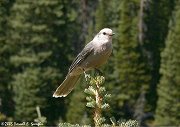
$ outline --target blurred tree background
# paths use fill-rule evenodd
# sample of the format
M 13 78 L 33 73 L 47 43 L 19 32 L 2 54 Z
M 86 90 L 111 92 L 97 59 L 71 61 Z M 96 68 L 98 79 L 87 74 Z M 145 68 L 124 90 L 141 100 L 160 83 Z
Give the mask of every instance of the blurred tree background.
M 59 121 L 72 123 L 87 124 L 91 124 L 91 113 L 85 106 L 85 96 L 83 91 L 86 88 L 83 76 L 74 90 L 68 97 L 55 99 L 52 95 L 56 88 L 63 80 L 73 59 L 84 46 L 87 43 L 91 40 L 98 31 L 105 27 L 111 28 L 116 34 L 113 39 L 113 53 L 109 61 L 102 69 L 105 75 L 106 79 L 107 90 L 113 95 L 112 99 L 110 100 L 111 110 L 104 114 L 107 117 L 113 116 L 117 119 L 136 119 L 143 125 L 180 125 L 180 65 L 180 0 L 84 0 L 0 0 L 0 121 L 33 121 L 38 117 L 36 111 L 36 106 L 40 107 L 42 115 L 47 118 L 47 125 L 57 125 Z

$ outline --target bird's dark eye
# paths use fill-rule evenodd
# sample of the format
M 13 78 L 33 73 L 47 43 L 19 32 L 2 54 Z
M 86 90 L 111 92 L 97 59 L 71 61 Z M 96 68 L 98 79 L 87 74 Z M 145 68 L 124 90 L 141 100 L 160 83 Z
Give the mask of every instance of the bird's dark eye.
M 103 31 L 103 35 L 106 35 L 105 31 L 104 33 Z

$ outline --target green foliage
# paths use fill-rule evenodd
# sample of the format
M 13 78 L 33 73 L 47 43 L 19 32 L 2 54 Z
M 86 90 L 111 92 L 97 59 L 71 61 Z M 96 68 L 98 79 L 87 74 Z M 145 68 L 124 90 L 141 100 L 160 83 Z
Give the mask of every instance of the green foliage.
M 41 113 L 39 105 L 38 107 L 37 105 L 36 109 L 38 116 L 36 119 L 33 120 L 37 123 L 41 123 L 43 125 L 47 123 L 47 121 L 46 117 L 42 116 Z
M 102 70 L 106 77 L 106 83 L 99 88 L 99 92 L 103 95 L 104 101 L 99 107 L 103 110 L 107 108 L 111 105 L 107 112 L 102 113 L 104 119 L 113 116 L 115 117 L 109 121 L 105 121 L 110 124 L 102 124 L 105 126 L 120 126 L 124 122 L 129 126 L 132 121 L 117 122 L 116 119 L 125 119 L 134 118 L 142 124 L 145 119 L 149 117 L 149 114 L 156 114 L 156 123 L 168 125 L 172 123 L 177 124 L 179 116 L 178 112 L 179 108 L 178 102 L 179 78 L 179 22 L 179 1 L 175 0 L 114 0 L 110 1 L 106 0 L 43 0 L 0 0 L 0 98 L 0 104 L 1 120 L 7 121 L 28 120 L 33 120 L 37 117 L 35 107 L 39 105 L 43 114 L 47 119 L 47 125 L 55 125 L 60 118 L 62 123 L 69 122 L 63 126 L 78 126 L 91 124 L 90 116 L 92 115 L 91 108 L 86 108 L 85 101 L 88 100 L 87 107 L 96 108 L 96 102 L 94 97 L 96 94 L 96 87 L 91 84 L 85 91 L 89 96 L 85 97 L 82 91 L 84 90 L 84 81 L 79 82 L 72 94 L 63 99 L 61 98 L 56 99 L 52 98 L 52 94 L 61 81 L 63 81 L 72 60 L 83 47 L 85 43 L 91 41 L 95 34 L 104 27 L 110 27 L 116 34 L 113 38 L 113 53 L 108 62 Z M 106 90 L 112 91 L 111 95 L 106 93 Z M 161 68 L 159 73 L 160 63 L 161 59 Z M 81 125 L 71 125 L 70 123 L 77 124 Z M 170 18 L 171 20 L 169 27 L 168 26 Z M 174 15 L 171 14 L 174 9 Z M 139 38 L 142 33 L 142 39 Z M 159 99 L 157 104 L 157 97 Z
M 106 27 L 115 28 L 112 30 L 116 30 L 116 28 L 118 24 L 119 18 L 120 18 L 118 12 L 119 14 L 120 8 L 119 10 L 119 6 L 121 2 L 122 1 L 116 0 L 114 0 L 110 2 L 107 0 L 99 0 L 98 5 L 97 3 L 97 8 L 95 12 L 95 31 L 97 32 L 103 28 Z
M 94 123 L 96 127 L 102 126 L 105 121 L 105 119 L 106 118 L 102 117 L 102 110 L 105 110 L 109 108 L 110 107 L 108 103 L 106 101 L 108 97 L 109 99 L 110 95 L 111 94 L 107 94 L 105 87 L 101 85 L 104 83 L 105 79 L 103 76 L 98 76 L 94 77 L 90 76 L 91 75 L 86 76 L 87 74 L 84 76 L 88 77 L 86 79 L 87 83 L 88 81 L 89 87 L 83 91 L 88 95 L 86 98 L 87 102 L 86 106 L 90 108 L 93 108 L 94 110 L 94 118 L 93 116 Z
M 141 58 L 141 52 L 139 43 L 137 38 L 138 34 L 138 29 L 137 25 L 138 21 L 139 1 L 133 0 L 134 1 L 129 1 L 123 0 L 122 2 L 121 0 L 120 10 L 120 14 L 121 18 L 119 23 L 118 32 L 119 36 L 118 37 L 118 41 L 116 45 L 114 53 L 115 53 L 114 60 L 115 64 L 114 69 L 114 76 L 115 84 L 113 85 L 115 88 L 113 93 L 116 94 L 115 99 L 116 105 L 118 109 L 121 108 L 121 117 L 129 118 L 129 114 L 133 115 L 135 111 L 134 108 L 137 100 L 140 95 L 140 91 L 145 92 L 147 91 L 150 77 L 146 74 L 145 65 L 144 61 Z M 122 109 L 123 107 L 127 108 L 127 112 L 123 112 Z
M 10 86 L 9 80 L 11 79 L 11 74 L 10 76 L 11 71 L 9 62 L 8 57 L 9 59 L 9 54 L 8 49 L 12 47 L 10 47 L 6 46 L 6 39 L 8 38 L 7 33 L 8 28 L 7 21 L 8 23 L 8 18 L 10 11 L 11 7 L 14 2 L 13 0 L 7 0 L 9 1 L 3 0 L 1 0 L 0 3 L 0 38 L 0 96 L 2 113 L 4 113 L 8 116 L 12 116 L 13 112 L 12 99 L 12 92 L 9 90 Z
M 0 121 L 5 121 L 9 122 L 13 121 L 13 118 L 11 117 L 9 117 L 4 114 L 0 112 Z M 2 124 L 1 122 L 1 126 L 4 126 Z
M 146 15 L 144 16 L 145 28 L 145 33 L 144 42 L 143 46 L 147 52 L 148 53 L 144 54 L 146 57 L 147 65 L 146 65 L 149 69 L 151 77 L 152 77 L 150 81 L 150 89 L 148 90 L 147 97 L 147 102 L 150 107 L 149 107 L 152 112 L 155 112 L 157 99 L 158 98 L 157 91 L 157 84 L 159 83 L 160 75 L 159 71 L 160 65 L 160 61 L 161 57 L 160 54 L 164 47 L 164 43 L 168 32 L 168 25 L 171 15 L 172 17 L 172 12 L 175 4 L 175 0 L 153 0 L 148 2 L 145 8 L 145 11 Z
M 55 89 L 58 85 L 57 82 L 57 78 L 61 79 L 65 72 L 64 68 L 68 65 L 70 57 L 69 52 L 73 49 L 69 48 L 71 44 L 70 41 L 74 36 L 69 28 L 73 24 L 76 16 L 72 10 L 65 11 L 72 5 L 68 5 L 68 3 L 60 0 L 50 1 L 25 1 L 17 0 L 11 9 L 11 13 L 8 19 L 9 30 L 7 34 L 9 37 L 6 41 L 6 46 L 11 47 L 9 53 L 10 57 L 9 59 L 13 70 L 12 74 L 14 78 L 11 82 L 15 95 L 14 99 L 15 103 L 15 118 L 18 120 L 32 120 L 35 118 L 34 113 L 34 108 L 38 104 L 42 107 L 42 103 L 47 104 L 43 106 L 43 112 L 47 113 L 47 118 L 51 125 L 58 118 L 60 114 L 63 115 L 65 110 L 65 105 L 63 101 L 56 101 L 52 98 L 52 94 Z M 31 100 L 22 98 L 35 98 Z M 29 109 L 26 114 L 26 108 L 30 108 Z M 56 111 L 56 109 L 61 109 L 61 111 Z M 23 117 L 28 115 L 30 117 Z M 53 114 L 50 112 L 56 112 Z M 30 94 L 31 92 L 32 89 L 32 94 Z
M 133 120 L 129 120 L 127 121 L 122 121 L 117 124 L 118 125 L 113 125 L 105 124 L 100 127 L 139 127 L 139 125 L 137 121 Z M 68 123 L 61 123 L 57 126 L 62 127 L 92 127 L 89 125 L 83 125 L 75 124 L 75 125 Z
M 98 31 L 103 28 L 107 26 L 107 22 L 109 21 L 107 21 L 108 13 L 107 15 L 108 11 L 103 11 L 106 10 L 107 6 L 108 6 L 109 2 L 106 1 L 108 0 L 100 0 L 98 5 L 98 9 L 96 11 L 96 16 L 95 14 L 96 22 L 97 22 L 95 27 L 96 29 L 96 31 Z
M 40 69 L 28 68 L 30 69 L 26 69 L 23 73 L 20 73 L 14 76 L 15 81 L 13 83 L 14 96 L 14 100 L 16 103 L 15 112 L 15 116 L 16 120 L 23 121 L 30 121 L 34 120 L 37 116 L 36 117 L 36 112 L 35 105 L 40 105 L 38 106 L 43 107 L 46 105 L 45 102 L 45 97 L 44 100 L 42 96 L 40 93 L 42 92 L 40 87 L 43 81 L 39 80 L 39 75 L 41 75 Z M 29 99 L 32 98 L 34 99 Z M 29 110 L 26 110 L 27 109 Z
M 179 99 L 180 93 L 179 94 L 180 88 L 180 83 L 179 85 L 180 77 L 180 70 L 179 66 L 180 60 L 180 33 L 180 3 L 178 0 L 176 7 L 174 11 L 174 15 L 170 23 L 170 28 L 167 39 L 165 45 L 166 43 L 165 49 L 162 51 L 161 56 L 162 57 L 161 64 L 160 72 L 162 75 L 160 82 L 158 85 L 158 96 L 159 94 L 158 105 L 156 111 L 156 123 L 159 125 L 179 125 L 179 121 L 180 115 L 179 111 L 180 109 Z
M 94 123 L 96 127 L 108 127 L 112 126 L 123 127 L 138 127 L 139 125 L 137 121 L 135 120 L 124 121 L 116 122 L 115 118 L 113 117 L 110 118 L 112 125 L 106 124 L 104 124 L 104 123 L 106 119 L 103 117 L 102 116 L 102 109 L 103 111 L 107 111 L 107 109 L 110 108 L 109 104 L 105 102 L 111 98 L 110 94 L 107 94 L 105 87 L 101 85 L 104 83 L 105 79 L 103 76 L 97 76 L 93 77 L 90 75 L 85 74 L 86 80 L 87 83 L 88 81 L 89 87 L 83 91 L 88 95 L 86 98 L 87 102 L 86 106 L 90 108 L 94 109 L 94 118 L 93 116 Z M 80 127 L 78 124 L 74 125 L 67 123 L 60 123 L 59 126 Z M 82 127 L 85 127 L 90 125 L 82 125 Z
M 85 81 L 86 80 L 81 80 L 84 78 L 80 78 L 82 79 L 77 83 L 77 85 L 72 94 L 72 96 L 70 96 L 70 102 L 68 106 L 69 111 L 68 109 L 66 116 L 67 122 L 75 124 L 80 123 L 78 124 L 83 124 L 83 125 L 91 123 L 90 122 L 90 118 L 88 116 L 88 110 L 86 110 L 85 101 L 85 96 L 83 92 L 82 92 L 84 88 L 83 84 Z

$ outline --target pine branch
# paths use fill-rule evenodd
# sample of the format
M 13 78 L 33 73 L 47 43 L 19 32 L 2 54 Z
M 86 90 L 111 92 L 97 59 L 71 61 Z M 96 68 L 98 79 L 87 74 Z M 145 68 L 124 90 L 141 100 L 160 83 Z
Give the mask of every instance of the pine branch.
M 111 96 L 111 95 L 106 93 L 106 90 L 104 86 L 101 85 L 104 83 L 105 79 L 105 77 L 101 76 L 97 76 L 93 77 L 89 75 L 87 77 L 87 73 L 86 75 L 86 81 L 88 82 L 89 86 L 84 92 L 88 95 L 86 98 L 87 102 L 86 106 L 94 109 L 94 116 L 93 120 L 94 120 L 95 127 L 100 127 L 105 122 L 105 118 L 103 117 L 102 116 L 102 111 L 109 108 L 110 107 L 108 103 L 106 102 Z
M 107 109 L 111 107 L 110 106 L 107 102 L 111 97 L 111 94 L 108 94 L 104 86 L 103 87 L 104 80 L 105 82 L 105 77 L 101 76 L 97 75 L 99 76 L 92 77 L 91 75 L 84 73 L 85 75 L 86 81 L 88 84 L 89 85 L 87 89 L 86 89 L 83 91 L 87 94 L 86 101 L 87 99 L 87 103 L 86 106 L 93 109 L 94 113 L 94 114 L 93 118 L 95 127 L 139 127 L 139 125 L 137 121 L 136 120 L 120 121 L 115 121 L 117 120 L 113 117 L 110 118 L 112 125 L 106 124 L 104 123 L 106 119 L 102 116 L 102 112 Z M 81 127 L 81 125 L 77 124 L 74 125 L 69 123 L 59 123 L 59 127 Z M 82 125 L 82 127 L 90 127 L 90 125 Z

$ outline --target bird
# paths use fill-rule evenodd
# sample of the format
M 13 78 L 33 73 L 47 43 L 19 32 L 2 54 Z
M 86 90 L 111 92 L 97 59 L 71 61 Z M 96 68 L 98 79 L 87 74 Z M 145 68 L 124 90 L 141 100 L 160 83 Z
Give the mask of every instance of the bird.
M 67 75 L 64 80 L 61 84 L 56 90 L 53 95 L 53 97 L 57 98 L 60 97 L 65 97 L 72 91 L 76 84 L 81 74 L 87 72 L 85 71 L 94 70 L 92 69 L 98 70 L 99 67 L 107 62 L 108 59 L 112 52 L 112 37 L 115 33 L 109 28 L 103 28 L 100 32 L 96 34 L 92 41 L 89 42 L 77 56 L 72 63 L 70 67 Z

